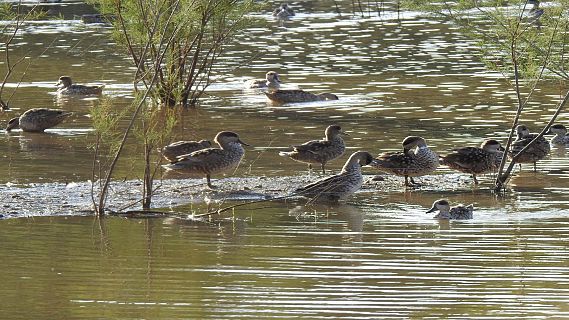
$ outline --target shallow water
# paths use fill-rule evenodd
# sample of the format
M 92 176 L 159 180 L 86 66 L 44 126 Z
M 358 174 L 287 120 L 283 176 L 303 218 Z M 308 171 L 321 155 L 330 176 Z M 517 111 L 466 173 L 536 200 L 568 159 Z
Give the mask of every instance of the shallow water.
M 470 187 L 470 177 L 453 175 L 450 189 L 430 185 L 415 191 L 362 192 L 341 207 L 298 207 L 294 204 L 273 203 L 262 209 L 241 208 L 236 211 L 234 220 L 209 223 L 170 219 L 106 219 L 100 222 L 89 217 L 46 217 L 0 220 L 1 257 L 4 272 L 0 274 L 0 309 L 7 318 L 238 318 L 317 319 L 346 317 L 356 319 L 395 318 L 510 318 L 517 315 L 528 318 L 569 318 L 568 247 L 569 188 L 567 150 L 554 149 L 550 157 L 539 163 L 536 174 L 527 165 L 511 180 L 511 190 L 504 198 L 490 194 L 491 177 L 483 178 L 480 188 Z M 514 112 L 515 96 L 499 75 L 486 71 L 478 59 L 474 43 L 458 34 L 451 25 L 414 13 L 390 11 L 364 18 L 347 14 L 352 9 L 349 1 L 341 2 L 343 16 L 335 15 L 330 0 L 294 3 L 301 10 L 295 18 L 280 24 L 267 14 L 254 15 L 256 25 L 239 37 L 218 69 L 217 80 L 198 109 L 187 111 L 174 139 L 211 139 L 220 130 L 235 130 L 251 147 L 233 177 L 288 176 L 306 172 L 306 166 L 277 156 L 277 150 L 322 136 L 325 126 L 338 122 L 351 136 L 346 140 L 349 150 L 367 150 L 373 153 L 396 150 L 407 135 L 422 135 L 438 153 L 463 145 L 476 145 L 489 136 L 504 142 Z M 64 2 L 60 9 L 65 20 L 36 23 L 19 36 L 14 55 L 28 54 L 35 57 L 11 102 L 12 111 L 0 114 L 1 123 L 31 107 L 58 107 L 75 112 L 64 124 L 43 134 L 15 132 L 0 135 L 0 183 L 26 185 L 31 183 L 85 181 L 91 178 L 92 134 L 89 110 L 98 104 L 98 98 L 58 99 L 54 94 L 57 78 L 64 73 L 81 83 L 105 83 L 105 93 L 121 109 L 131 98 L 131 68 L 128 60 L 114 50 L 107 27 L 81 24 L 73 12 L 89 12 L 89 8 L 75 2 Z M 269 104 L 260 92 L 242 90 L 243 80 L 263 77 L 269 69 L 279 72 L 286 88 L 300 88 L 315 92 L 332 92 L 341 97 L 339 101 L 282 105 Z M 550 116 L 563 91 L 554 82 L 539 89 L 522 120 L 534 130 Z M 475 220 L 466 222 L 437 222 L 424 213 L 434 200 L 445 197 L 454 203 L 475 203 Z M 130 142 L 117 177 L 138 178 L 141 164 L 136 141 Z M 340 169 L 345 158 L 328 164 L 332 172 Z M 567 123 L 569 115 L 564 111 L 558 121 Z M 229 73 L 220 73 L 228 68 L 240 67 Z M 439 174 L 450 173 L 442 167 Z

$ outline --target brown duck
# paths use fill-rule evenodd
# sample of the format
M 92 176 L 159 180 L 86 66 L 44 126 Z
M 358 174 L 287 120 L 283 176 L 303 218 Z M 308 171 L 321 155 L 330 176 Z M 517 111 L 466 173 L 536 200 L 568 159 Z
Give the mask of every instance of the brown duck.
M 13 118 L 7 123 L 6 131 L 8 132 L 19 127 L 22 131 L 31 132 L 42 132 L 46 129 L 51 128 L 61 123 L 66 118 L 73 114 L 70 112 L 65 112 L 64 110 L 43 108 L 36 108 L 28 110 L 18 117 Z

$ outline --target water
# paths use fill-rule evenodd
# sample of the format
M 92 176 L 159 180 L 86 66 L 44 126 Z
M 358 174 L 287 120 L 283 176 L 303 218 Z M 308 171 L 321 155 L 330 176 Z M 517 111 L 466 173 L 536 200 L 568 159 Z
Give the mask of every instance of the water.
M 369 185 L 346 204 L 330 207 L 305 207 L 297 203 L 276 203 L 251 208 L 243 207 L 217 222 L 192 222 L 185 219 L 95 219 L 91 217 L 40 217 L 0 220 L 2 272 L 0 276 L 0 314 L 7 319 L 54 318 L 115 318 L 275 319 L 480 318 L 569 318 L 568 235 L 569 199 L 567 184 L 569 166 L 566 151 L 555 148 L 549 158 L 538 163 L 538 173 L 526 167 L 511 180 L 511 190 L 505 198 L 490 194 L 491 177 L 482 178 L 480 187 L 471 187 L 467 175 L 451 175 L 444 167 L 437 173 L 452 180 L 445 189 L 429 184 L 417 191 L 381 190 L 381 183 Z M 458 34 L 452 26 L 415 13 L 387 11 L 380 17 L 337 16 L 328 1 L 294 3 L 302 11 L 293 19 L 281 25 L 266 14 L 255 14 L 255 25 L 239 37 L 217 70 L 218 81 L 210 88 L 199 109 L 186 111 L 173 139 L 211 139 L 220 130 L 236 130 L 252 146 L 234 177 L 287 176 L 305 173 L 306 166 L 280 157 L 276 153 L 292 144 L 322 137 L 325 126 L 339 122 L 351 135 L 347 142 L 349 150 L 396 151 L 405 135 L 422 135 L 438 153 L 463 145 L 476 145 L 490 136 L 504 142 L 514 110 L 515 96 L 499 75 L 484 70 L 472 42 Z M 117 109 L 126 106 L 131 96 L 131 62 L 114 50 L 108 27 L 86 26 L 73 19 L 73 12 L 89 12 L 89 8 L 74 2 L 65 2 L 61 9 L 65 20 L 36 23 L 19 36 L 13 54 L 35 57 L 11 102 L 12 111 L 0 114 L 1 123 L 31 107 L 58 107 L 75 112 L 67 122 L 45 134 L 14 133 L 0 135 L 0 183 L 25 185 L 46 182 L 79 182 L 91 179 L 92 134 L 89 110 L 97 106 L 97 99 L 59 99 L 53 94 L 58 77 L 66 73 L 80 83 L 105 83 L 107 96 L 114 97 Z M 338 94 L 340 101 L 272 106 L 258 92 L 241 90 L 244 79 L 262 78 L 269 69 L 280 73 L 285 87 Z M 552 113 L 563 91 L 554 82 L 539 88 L 522 121 L 535 131 Z M 435 199 L 445 197 L 454 203 L 475 203 L 475 220 L 464 222 L 438 222 L 425 213 Z M 137 143 L 132 141 L 119 168 L 118 177 L 139 178 L 141 165 Z M 334 172 L 342 166 L 344 158 L 327 165 Z M 341 3 L 343 13 L 351 10 L 351 2 Z M 563 112 L 558 122 L 567 123 L 569 115 Z M 177 208 L 182 212 L 191 212 L 192 206 Z M 239 67 L 231 73 L 221 73 L 229 67 Z

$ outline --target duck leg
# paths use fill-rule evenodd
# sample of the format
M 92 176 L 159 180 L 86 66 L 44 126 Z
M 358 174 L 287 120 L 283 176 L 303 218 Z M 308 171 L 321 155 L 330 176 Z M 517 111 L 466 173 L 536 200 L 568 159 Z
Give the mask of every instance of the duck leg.
M 215 189 L 216 187 L 211 184 L 211 178 L 210 174 L 207 174 L 206 176 L 208 188 L 211 189 Z
M 475 185 L 479 184 L 479 180 L 478 182 L 476 175 L 474 174 L 472 175 L 474 182 Z
M 322 162 L 321 165 L 322 173 L 325 174 L 325 162 Z
M 537 171 L 536 163 L 538 162 L 535 162 L 533 163 L 534 167 L 534 172 L 538 172 Z

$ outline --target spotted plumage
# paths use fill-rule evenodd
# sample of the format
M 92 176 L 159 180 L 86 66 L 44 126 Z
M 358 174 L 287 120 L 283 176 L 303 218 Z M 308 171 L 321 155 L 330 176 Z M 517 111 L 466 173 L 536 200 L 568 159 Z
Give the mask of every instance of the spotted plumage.
M 279 152 L 280 156 L 288 157 L 296 161 L 310 164 L 309 165 L 309 169 L 311 168 L 311 164 L 320 164 L 323 173 L 325 174 L 325 167 L 326 163 L 343 155 L 345 151 L 345 144 L 342 135 L 347 135 L 339 125 L 329 125 L 325 131 L 325 138 L 322 140 L 315 140 L 309 141 L 301 145 L 292 146 L 293 150 L 286 152 Z
M 403 147 L 403 152 L 394 152 L 384 153 L 380 155 L 372 162 L 371 166 L 376 168 L 381 171 L 405 177 L 405 185 L 409 187 L 409 177 L 412 184 L 415 184 L 412 177 L 416 177 L 425 175 L 435 171 L 439 164 L 439 156 L 427 146 L 425 139 L 417 136 L 409 136 L 404 139 L 402 143 Z
M 434 218 L 438 219 L 451 220 L 465 220 L 473 218 L 473 211 L 474 209 L 472 204 L 468 206 L 460 205 L 454 207 L 450 207 L 449 202 L 445 199 L 441 199 L 434 202 L 432 208 L 425 213 L 430 213 L 436 211 L 440 211 Z
M 344 199 L 355 192 L 360 189 L 363 183 L 363 177 L 361 171 L 361 167 L 370 164 L 373 160 L 372 155 L 367 152 L 359 151 L 352 154 L 345 164 L 342 170 L 339 174 L 320 180 L 300 188 L 296 190 L 296 194 L 310 198 L 314 201 L 332 202 Z
M 567 129 L 564 125 L 560 124 L 555 124 L 550 127 L 548 134 L 552 134 L 556 135 L 551 139 L 551 144 L 555 146 L 564 146 L 569 145 L 569 136 L 567 133 Z
M 61 76 L 57 84 L 59 88 L 57 93 L 61 95 L 88 95 L 101 94 L 104 87 L 104 85 L 95 86 L 91 86 L 83 85 L 73 84 L 71 77 L 67 76 Z
M 73 114 L 72 113 L 57 109 L 39 108 L 36 108 L 28 110 L 18 117 L 12 118 L 8 123 L 6 130 L 8 132 L 19 127 L 22 131 L 31 132 L 42 132 L 46 129 L 53 127 L 61 123 L 66 118 Z
M 479 184 L 476 175 L 488 173 L 496 170 L 499 163 L 497 156 L 500 150 L 503 150 L 499 142 L 495 140 L 485 140 L 480 147 L 464 147 L 452 150 L 454 151 L 441 158 L 441 163 L 455 170 L 466 173 L 472 174 L 473 178 L 475 184 Z M 503 154 L 500 154 L 500 161 Z
M 172 143 L 164 147 L 160 151 L 162 156 L 170 162 L 173 163 L 178 161 L 178 157 L 183 156 L 202 149 L 209 148 L 212 146 L 211 142 L 207 140 L 202 140 L 198 141 L 180 141 Z
M 512 158 L 517 157 L 515 161 L 517 163 L 534 163 L 534 172 L 536 169 L 536 162 L 545 158 L 550 153 L 550 144 L 543 136 L 538 138 L 535 143 L 530 146 L 529 148 L 518 156 L 518 155 L 534 138 L 538 136 L 537 134 L 531 134 L 528 128 L 524 125 L 520 125 L 516 126 L 517 138 L 512 144 L 511 153 L 508 155 Z
M 236 133 L 228 131 L 218 132 L 214 140 L 219 146 L 219 148 L 208 148 L 196 151 L 190 154 L 179 157 L 177 162 L 163 166 L 167 169 L 172 170 L 177 170 L 194 175 L 205 176 L 207 180 L 207 184 L 209 188 L 214 188 L 211 182 L 211 175 L 232 169 L 238 166 L 245 152 L 242 145 L 249 145 L 241 141 Z
M 261 88 L 278 89 L 280 85 L 281 82 L 280 77 L 278 73 L 273 71 L 270 71 L 266 73 L 266 78 L 263 80 L 255 79 L 246 81 L 245 84 L 245 88 L 250 89 Z
M 270 92 L 265 92 L 265 94 L 269 100 L 278 103 L 288 103 L 309 102 L 331 100 L 338 100 L 338 97 L 336 95 L 329 93 L 315 94 L 302 90 L 277 90 Z

